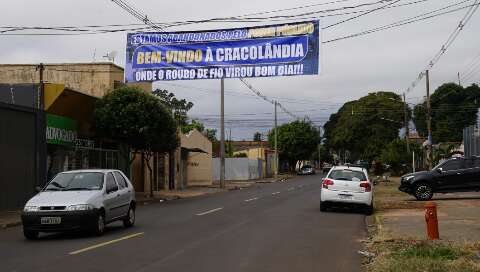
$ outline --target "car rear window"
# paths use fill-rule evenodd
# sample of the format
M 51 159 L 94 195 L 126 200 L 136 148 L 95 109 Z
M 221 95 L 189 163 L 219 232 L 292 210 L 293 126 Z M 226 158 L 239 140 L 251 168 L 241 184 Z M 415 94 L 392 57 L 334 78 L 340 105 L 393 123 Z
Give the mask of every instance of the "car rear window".
M 348 169 L 344 169 L 340 170 L 332 170 L 328 178 L 336 180 L 356 181 L 365 181 L 367 180 L 365 174 L 362 172 Z

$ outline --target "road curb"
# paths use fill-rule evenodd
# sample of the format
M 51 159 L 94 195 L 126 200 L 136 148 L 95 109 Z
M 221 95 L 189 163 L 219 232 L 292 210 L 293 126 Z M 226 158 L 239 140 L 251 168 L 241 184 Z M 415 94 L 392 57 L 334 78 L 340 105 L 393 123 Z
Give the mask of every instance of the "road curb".
M 22 225 L 22 222 L 20 221 L 15 221 L 17 222 L 13 222 L 0 225 L 0 229 L 6 229 L 8 228 L 17 226 Z

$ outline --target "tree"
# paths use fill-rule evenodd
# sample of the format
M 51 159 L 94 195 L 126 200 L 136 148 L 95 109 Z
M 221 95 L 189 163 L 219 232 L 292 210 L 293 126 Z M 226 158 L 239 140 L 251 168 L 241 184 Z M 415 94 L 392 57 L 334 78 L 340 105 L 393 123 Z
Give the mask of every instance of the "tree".
M 280 154 L 280 158 L 288 162 L 290 167 L 295 167 L 297 160 L 308 160 L 316 149 L 320 141 L 319 131 L 310 121 L 295 121 L 290 123 L 284 124 L 278 127 L 277 130 L 278 149 Z M 274 130 L 269 132 L 268 139 L 272 148 L 274 145 L 274 139 L 275 135 Z
M 195 120 L 192 120 L 190 124 L 187 124 L 180 129 L 182 129 L 182 133 L 186 134 L 192 130 L 195 129 L 197 129 L 199 132 L 204 133 L 205 128 L 203 124 Z
M 391 166 L 391 168 L 395 174 L 402 174 L 411 171 L 412 151 L 415 151 L 416 156 L 420 157 L 422 153 L 422 149 L 420 145 L 414 143 L 410 143 L 411 152 L 407 152 L 406 143 L 405 141 L 398 138 L 392 141 L 385 146 L 381 153 L 380 157 L 380 161 Z
M 184 99 L 177 99 L 174 94 L 164 90 L 157 89 L 151 93 L 159 98 L 163 104 L 173 112 L 174 118 L 177 122 L 178 126 L 182 127 L 187 125 L 187 119 L 188 121 L 187 113 L 193 106 L 194 104 Z
M 138 88 L 132 87 L 122 87 L 106 95 L 97 102 L 94 112 L 94 127 L 99 136 L 126 144 L 129 148 L 134 150 L 134 155 L 130 161 L 130 165 L 138 151 L 144 153 L 148 162 L 154 152 L 167 152 L 175 149 L 178 145 L 177 131 L 176 123 L 168 109 L 154 96 Z M 147 162 L 151 174 L 152 176 L 152 170 Z
M 431 96 L 432 128 L 432 139 L 434 143 L 445 142 L 458 142 L 462 141 L 462 132 L 464 127 L 474 124 L 477 118 L 477 112 L 480 105 L 480 89 L 478 85 L 474 84 L 466 88 L 454 83 L 446 83 L 437 88 Z M 425 137 L 428 136 L 426 122 L 426 101 L 415 106 L 414 111 L 414 122 L 420 135 Z
M 372 93 L 357 100 L 348 102 L 341 107 L 338 112 L 331 115 L 329 120 L 324 126 L 325 131 L 324 135 L 326 139 L 325 142 L 327 149 L 336 151 L 340 154 L 350 153 L 348 159 L 351 161 L 361 159 L 369 162 L 378 157 L 385 146 L 394 139 L 398 137 L 399 129 L 403 126 L 404 112 L 404 104 L 400 96 L 392 92 L 378 92 Z M 406 114 L 410 115 L 409 109 Z
M 262 141 L 262 134 L 259 132 L 255 132 L 253 137 L 253 141 L 257 141 L 258 142 Z

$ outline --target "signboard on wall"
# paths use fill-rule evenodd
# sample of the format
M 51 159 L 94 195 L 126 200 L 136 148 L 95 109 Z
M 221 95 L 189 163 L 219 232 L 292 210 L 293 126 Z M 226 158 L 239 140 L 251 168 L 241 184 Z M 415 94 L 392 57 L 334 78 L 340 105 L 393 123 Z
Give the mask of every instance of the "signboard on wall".
M 127 37 L 125 75 L 125 82 L 143 82 L 179 80 L 262 77 L 307 75 L 314 75 L 319 73 L 319 49 L 320 45 L 319 34 L 320 28 L 318 20 L 303 22 L 264 26 L 206 31 L 178 32 L 167 33 L 161 32 L 129 33 Z
M 75 145 L 77 138 L 77 124 L 75 120 L 65 117 L 52 114 L 47 114 L 47 122 L 46 135 L 47 143 L 51 144 L 64 145 Z

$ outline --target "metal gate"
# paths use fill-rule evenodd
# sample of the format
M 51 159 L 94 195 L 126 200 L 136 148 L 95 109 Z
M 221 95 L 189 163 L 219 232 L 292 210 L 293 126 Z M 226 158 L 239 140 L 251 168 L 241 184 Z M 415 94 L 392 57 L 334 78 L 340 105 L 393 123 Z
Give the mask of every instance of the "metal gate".
M 35 186 L 45 184 L 45 155 L 46 151 L 45 130 L 45 116 L 43 111 L 27 107 L 15 105 L 11 105 L 0 102 L 0 200 L 0 210 L 9 210 L 21 208 L 30 197 L 34 194 Z

